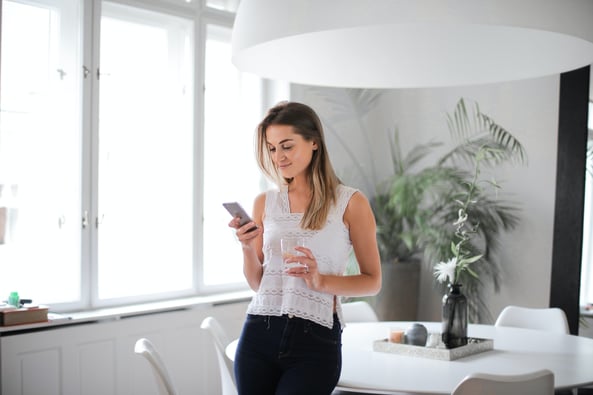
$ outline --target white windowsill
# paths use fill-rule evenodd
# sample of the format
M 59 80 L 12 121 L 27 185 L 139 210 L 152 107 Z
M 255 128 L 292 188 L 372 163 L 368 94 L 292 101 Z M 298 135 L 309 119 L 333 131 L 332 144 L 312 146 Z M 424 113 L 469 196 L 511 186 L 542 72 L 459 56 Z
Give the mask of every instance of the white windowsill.
M 216 305 L 246 301 L 250 300 L 254 293 L 250 290 L 244 291 L 218 294 L 214 295 L 202 296 L 165 301 L 101 309 L 89 311 L 58 314 L 50 313 L 49 322 L 8 326 L 4 326 L 0 327 L 0 336 L 26 331 L 34 331 L 50 329 L 62 326 L 92 322 L 103 321 L 116 320 L 127 317 L 186 309 L 203 309 Z

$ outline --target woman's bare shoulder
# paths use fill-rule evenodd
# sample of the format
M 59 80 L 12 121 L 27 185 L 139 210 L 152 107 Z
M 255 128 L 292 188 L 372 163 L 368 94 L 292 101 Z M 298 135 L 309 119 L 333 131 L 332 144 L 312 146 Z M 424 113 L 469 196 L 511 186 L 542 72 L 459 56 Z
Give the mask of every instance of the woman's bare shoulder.
M 361 191 L 359 190 L 355 190 L 352 195 L 349 201 L 347 208 L 355 208 L 353 209 L 359 208 L 370 207 L 370 203 L 368 199 L 365 194 Z

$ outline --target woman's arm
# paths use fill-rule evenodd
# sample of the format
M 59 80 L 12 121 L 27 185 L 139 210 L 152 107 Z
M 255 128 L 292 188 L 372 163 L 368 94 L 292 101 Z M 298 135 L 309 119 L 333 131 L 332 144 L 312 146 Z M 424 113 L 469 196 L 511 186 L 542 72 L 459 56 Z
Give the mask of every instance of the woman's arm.
M 248 223 L 239 228 L 239 222 L 238 218 L 234 218 L 228 225 L 238 230 L 236 232 L 237 237 L 241 243 L 242 247 L 244 261 L 243 266 L 244 275 L 251 289 L 257 291 L 260 285 L 263 272 L 262 261 L 263 263 L 263 220 L 265 201 L 265 194 L 260 194 L 255 200 L 253 210 L 253 222 Z M 248 232 L 253 226 L 255 222 L 257 229 Z

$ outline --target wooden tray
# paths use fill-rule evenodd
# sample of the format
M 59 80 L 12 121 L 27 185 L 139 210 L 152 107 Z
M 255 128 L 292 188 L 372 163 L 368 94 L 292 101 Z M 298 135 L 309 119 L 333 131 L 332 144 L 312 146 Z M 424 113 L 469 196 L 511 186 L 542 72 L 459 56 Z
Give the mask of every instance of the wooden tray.
M 390 353 L 409 356 L 451 361 L 471 355 L 491 350 L 493 349 L 493 339 L 472 338 L 468 338 L 468 343 L 467 345 L 451 349 L 446 349 L 443 344 L 436 347 L 425 347 L 406 344 L 394 343 L 388 341 L 388 339 L 382 339 L 374 341 L 373 346 L 374 351 Z
M 39 307 L 25 308 L 11 308 L 0 311 L 0 326 L 7 326 L 24 324 L 42 322 L 48 322 L 48 307 L 40 306 Z

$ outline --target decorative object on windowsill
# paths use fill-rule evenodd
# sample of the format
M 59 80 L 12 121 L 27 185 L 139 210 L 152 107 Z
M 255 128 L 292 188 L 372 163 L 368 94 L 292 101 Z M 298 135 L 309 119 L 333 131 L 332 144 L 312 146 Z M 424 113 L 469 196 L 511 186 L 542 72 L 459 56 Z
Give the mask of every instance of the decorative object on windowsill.
M 470 266 L 481 260 L 484 254 L 478 253 L 471 243 L 471 238 L 478 233 L 480 225 L 479 220 L 469 218 L 473 207 L 477 202 L 482 190 L 481 185 L 485 183 L 496 188 L 500 187 L 493 181 L 480 180 L 480 166 L 483 160 L 500 154 L 500 150 L 487 146 L 480 146 L 474 158 L 474 169 L 472 179 L 465 184 L 465 189 L 454 199 L 459 207 L 457 220 L 453 223 L 455 231 L 450 247 L 452 256 L 447 262 L 440 262 L 435 265 L 434 273 L 438 281 L 442 283 L 447 282 L 449 286 L 449 292 L 443 297 L 442 306 L 442 340 L 447 348 L 456 348 L 467 344 L 468 304 L 467 298 L 461 291 L 460 277 L 465 272 L 477 279 L 477 274 Z
M 8 326 L 44 322 L 48 321 L 48 306 L 31 306 L 32 300 L 20 298 L 18 292 L 11 292 L 9 296 L 6 304 L 0 302 L 0 326 Z

